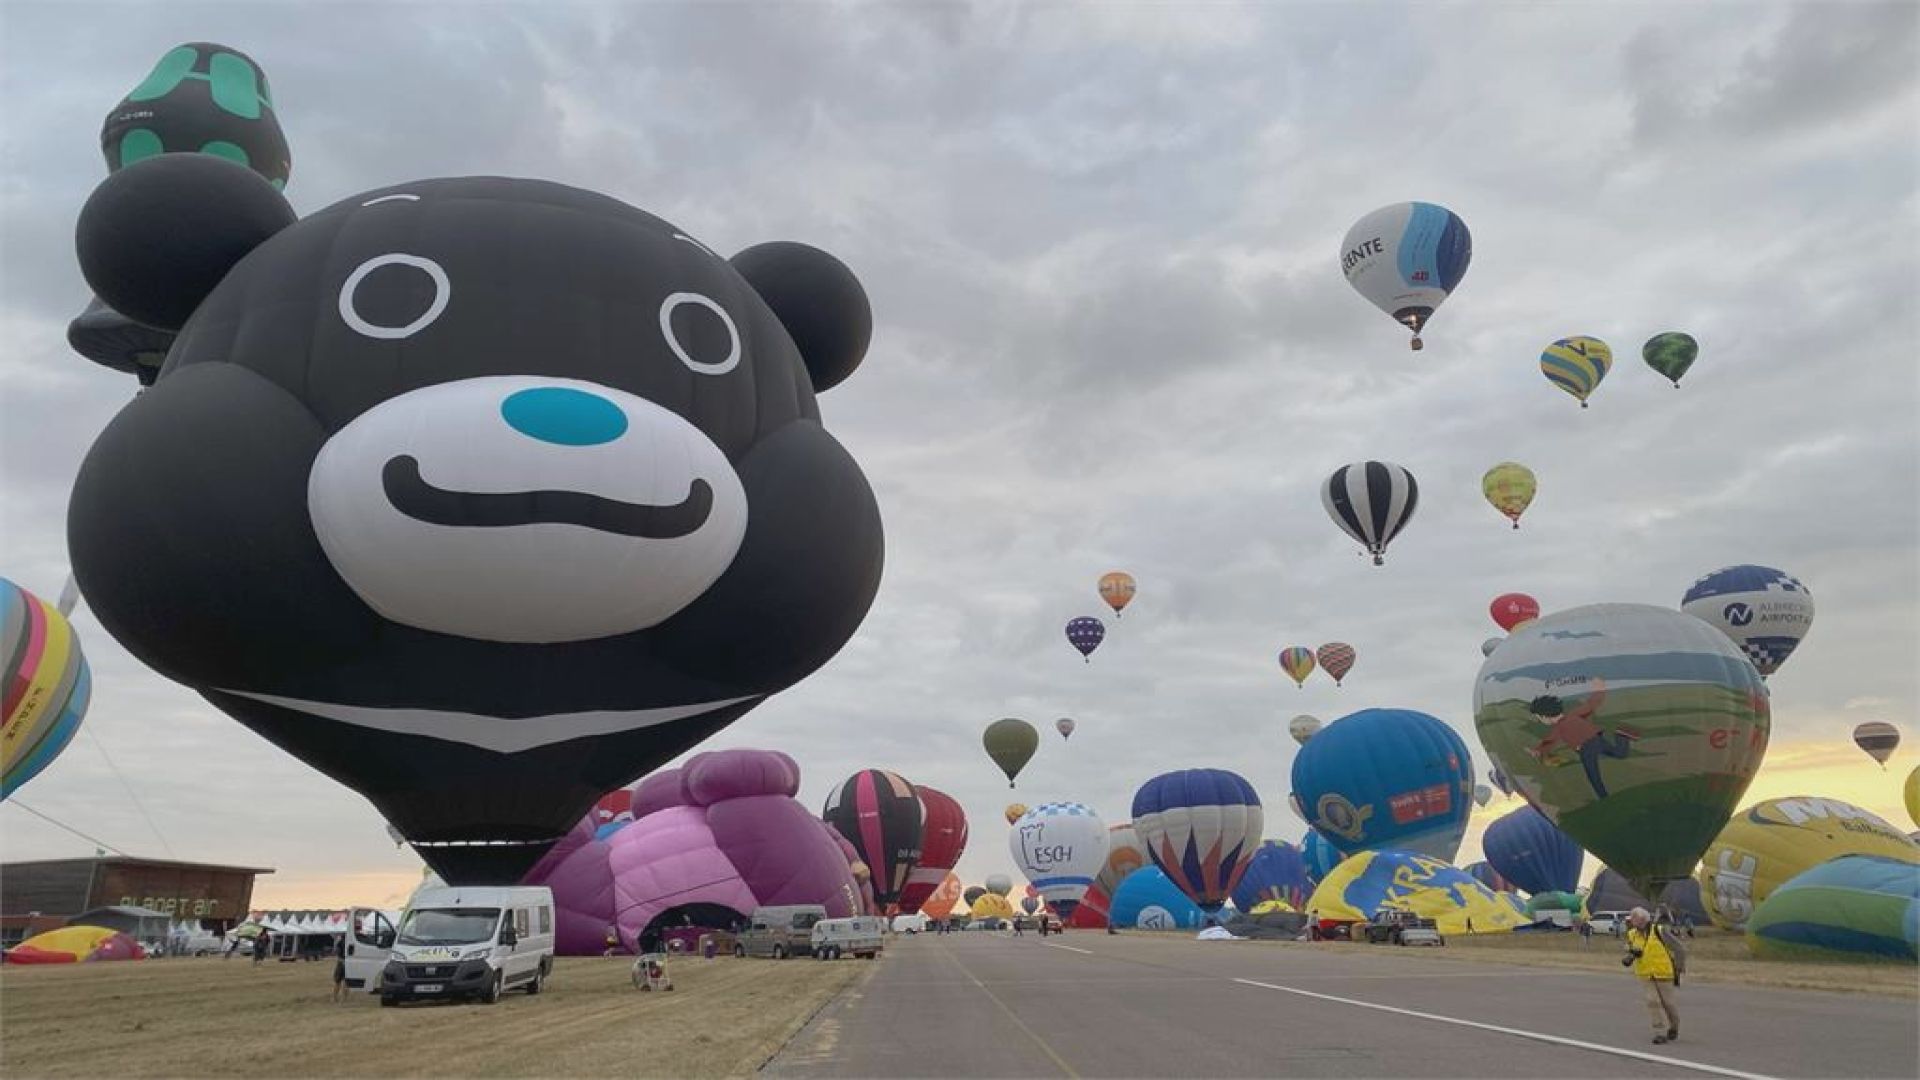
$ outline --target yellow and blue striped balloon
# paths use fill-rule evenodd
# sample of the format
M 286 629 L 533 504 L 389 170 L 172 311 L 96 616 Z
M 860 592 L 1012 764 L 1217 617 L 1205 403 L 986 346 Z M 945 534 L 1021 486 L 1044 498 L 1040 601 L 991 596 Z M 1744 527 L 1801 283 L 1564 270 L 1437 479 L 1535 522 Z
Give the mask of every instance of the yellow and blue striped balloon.
M 5 798 L 45 768 L 72 739 L 90 700 L 90 672 L 75 632 L 58 608 L 0 577 L 0 663 L 5 663 L 0 689 L 4 694 L 4 727 L 0 729 L 0 798 Z
M 1586 408 L 1588 398 L 1606 376 L 1612 365 L 1612 354 L 1609 346 L 1599 339 L 1586 336 L 1576 336 L 1556 341 L 1540 354 L 1540 369 L 1548 380 L 1580 401 L 1582 408 Z

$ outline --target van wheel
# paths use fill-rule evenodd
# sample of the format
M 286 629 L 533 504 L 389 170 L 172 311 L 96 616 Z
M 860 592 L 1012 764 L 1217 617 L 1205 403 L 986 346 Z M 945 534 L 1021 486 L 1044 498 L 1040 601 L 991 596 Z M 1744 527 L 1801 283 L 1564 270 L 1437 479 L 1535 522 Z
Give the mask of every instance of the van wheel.
M 740 944 L 736 944 L 733 949 L 733 955 L 737 958 L 743 958 L 747 955 L 744 945 Z
M 538 995 L 543 990 L 543 985 L 544 973 L 537 972 L 529 982 L 525 989 L 528 996 Z
M 783 960 L 787 958 L 787 952 L 784 945 L 776 944 L 772 950 L 772 958 L 776 960 Z
M 503 990 L 503 973 L 496 972 L 484 992 L 482 998 L 483 1002 L 490 1005 L 498 1003 L 501 998 Z
M 383 1007 L 394 1007 L 396 1004 L 396 1000 L 393 996 L 382 994 L 380 997 L 380 1005 Z

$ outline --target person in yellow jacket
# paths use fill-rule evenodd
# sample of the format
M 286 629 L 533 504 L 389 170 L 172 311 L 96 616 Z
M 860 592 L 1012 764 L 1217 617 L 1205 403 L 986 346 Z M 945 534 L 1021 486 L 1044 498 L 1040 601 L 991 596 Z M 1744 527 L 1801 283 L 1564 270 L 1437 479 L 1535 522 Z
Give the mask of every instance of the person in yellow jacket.
M 1635 907 L 1628 916 L 1628 928 L 1624 937 L 1627 953 L 1621 962 L 1645 983 L 1648 1014 L 1654 1030 L 1653 1043 L 1662 1044 L 1677 1041 L 1679 1030 L 1679 1016 L 1677 1006 L 1677 987 L 1685 966 L 1685 948 L 1669 928 L 1654 923 L 1649 912 L 1644 907 Z

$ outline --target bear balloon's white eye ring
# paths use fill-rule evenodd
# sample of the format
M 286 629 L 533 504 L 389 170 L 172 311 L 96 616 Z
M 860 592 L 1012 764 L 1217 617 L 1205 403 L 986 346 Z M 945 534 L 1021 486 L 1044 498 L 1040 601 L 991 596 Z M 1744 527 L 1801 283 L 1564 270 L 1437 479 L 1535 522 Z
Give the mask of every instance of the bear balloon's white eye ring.
M 433 323 L 444 311 L 450 298 L 451 288 L 449 279 L 443 268 L 431 259 L 403 253 L 390 253 L 368 259 L 351 273 L 341 287 L 338 304 L 340 316 L 350 328 L 366 337 L 390 340 L 407 338 Z M 372 324 L 358 314 L 354 304 L 355 292 L 364 279 L 374 271 L 389 265 L 409 266 L 426 273 L 435 285 L 435 296 L 425 312 L 406 325 L 394 327 Z
M 659 314 L 659 321 L 663 336 L 670 348 L 686 367 L 699 374 L 710 375 L 726 374 L 738 366 L 741 356 L 741 340 L 736 325 L 723 307 L 705 295 L 689 292 L 678 292 L 669 295 L 662 303 Z M 724 360 L 711 363 L 699 361 L 691 357 L 675 336 L 671 321 L 673 312 L 682 304 L 692 304 L 705 308 L 718 316 L 727 329 L 730 339 L 730 351 Z

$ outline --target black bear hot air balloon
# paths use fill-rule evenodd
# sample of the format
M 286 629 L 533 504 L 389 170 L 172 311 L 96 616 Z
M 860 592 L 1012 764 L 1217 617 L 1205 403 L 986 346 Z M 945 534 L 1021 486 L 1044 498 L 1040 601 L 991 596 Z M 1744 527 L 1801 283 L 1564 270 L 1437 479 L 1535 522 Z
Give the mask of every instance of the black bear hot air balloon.
M 875 902 L 890 913 L 897 906 L 922 853 L 925 808 L 913 785 L 893 772 L 871 768 L 852 775 L 829 795 L 821 818 L 850 843 L 871 870 Z
M 70 503 L 68 533 L 75 572 L 99 621 L 133 653 L 310 765 L 363 793 L 451 884 L 515 880 L 604 793 L 656 768 L 820 666 L 849 639 L 873 601 L 882 565 L 882 529 L 873 493 L 855 462 L 824 428 L 814 396 L 852 374 L 867 350 L 872 316 L 859 281 L 831 255 L 800 244 L 763 244 L 725 260 L 670 223 L 608 197 L 548 182 L 492 178 L 425 179 L 356 195 L 301 221 L 261 175 L 209 154 L 160 154 L 109 176 L 83 207 L 76 239 L 86 280 L 113 309 L 180 335 L 155 384 L 113 419 L 85 458 Z
M 249 56 L 225 45 L 198 42 L 179 45 L 164 55 L 147 77 L 108 113 L 99 137 L 109 173 L 166 152 L 206 154 L 241 164 L 259 174 L 278 190 L 290 177 L 291 156 L 279 123 L 265 73 Z M 171 330 L 133 321 L 96 298 L 69 326 L 68 343 L 80 354 L 107 367 L 135 375 L 143 387 L 152 383 L 175 336 Z

